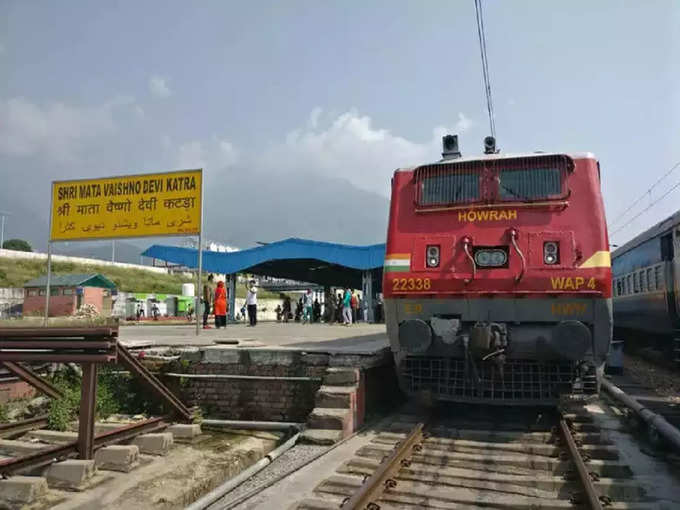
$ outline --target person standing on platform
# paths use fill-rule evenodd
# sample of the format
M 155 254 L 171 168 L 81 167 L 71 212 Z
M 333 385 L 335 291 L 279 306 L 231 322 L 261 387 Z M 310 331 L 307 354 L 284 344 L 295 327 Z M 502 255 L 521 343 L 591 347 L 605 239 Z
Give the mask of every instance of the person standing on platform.
M 207 283 L 204 285 L 203 290 L 202 302 L 203 304 L 203 329 L 210 329 L 210 326 L 208 324 L 208 320 L 215 293 L 213 289 L 213 282 L 214 276 L 210 273 L 207 278 Z
M 352 292 L 350 304 L 352 309 L 352 322 L 355 323 L 358 321 L 358 299 L 356 293 Z
M 214 306 L 215 325 L 218 330 L 221 327 L 226 327 L 227 301 L 226 289 L 223 281 L 219 281 L 215 292 L 214 303 L 213 308 Z
M 327 289 L 325 295 L 324 302 L 325 300 L 325 306 L 324 321 L 329 324 L 336 322 L 336 302 L 334 293 L 330 290 Z
M 314 299 L 313 310 L 313 322 L 320 322 L 321 318 L 321 305 L 318 299 Z
M 283 317 L 284 323 L 288 323 L 291 317 L 291 301 L 290 297 L 286 295 L 284 298 L 283 305 Z
M 246 286 L 247 290 L 246 301 L 248 315 L 249 321 L 249 326 L 255 326 L 257 323 L 257 291 L 256 284 L 255 280 L 250 280 Z
M 344 325 L 348 326 L 352 326 L 352 313 L 351 302 L 352 296 L 351 289 L 347 288 L 344 295 L 343 300 L 343 321 Z
M 302 323 L 311 323 L 313 315 L 313 295 L 311 289 L 308 289 L 304 296 L 303 309 L 303 314 Z

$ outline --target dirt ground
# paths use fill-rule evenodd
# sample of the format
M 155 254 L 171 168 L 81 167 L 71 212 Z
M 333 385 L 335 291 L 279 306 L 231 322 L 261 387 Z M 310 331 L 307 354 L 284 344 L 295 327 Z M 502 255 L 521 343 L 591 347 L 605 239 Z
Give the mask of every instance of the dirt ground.
M 626 354 L 624 354 L 624 368 L 627 374 L 631 376 L 636 382 L 652 389 L 661 396 L 670 397 L 680 402 L 680 373 L 671 369 L 657 365 L 639 357 Z
M 46 498 L 42 498 L 38 504 L 30 506 L 30 510 L 91 510 L 105 508 L 109 510 L 151 509 L 164 510 L 181 509 L 260 459 L 275 447 L 281 438 L 281 434 L 250 431 L 232 431 L 228 433 L 211 431 L 205 431 L 203 439 L 193 444 L 176 443 L 168 455 L 164 457 L 142 455 L 141 465 L 127 474 L 109 471 L 98 471 L 88 488 L 81 492 L 69 492 L 50 489 Z

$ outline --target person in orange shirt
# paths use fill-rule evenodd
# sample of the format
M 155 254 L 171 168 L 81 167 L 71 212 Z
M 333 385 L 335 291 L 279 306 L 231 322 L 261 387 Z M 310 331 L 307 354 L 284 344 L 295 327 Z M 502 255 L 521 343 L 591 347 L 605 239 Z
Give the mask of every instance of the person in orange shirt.
M 215 292 L 214 305 L 215 325 L 218 330 L 221 327 L 226 327 L 227 301 L 226 289 L 223 281 L 219 281 Z

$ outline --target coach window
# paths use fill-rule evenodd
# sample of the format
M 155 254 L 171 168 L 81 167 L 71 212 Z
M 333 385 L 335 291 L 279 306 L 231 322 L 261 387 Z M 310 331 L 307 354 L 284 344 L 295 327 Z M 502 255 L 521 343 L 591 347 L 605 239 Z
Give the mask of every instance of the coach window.
M 656 289 L 659 290 L 664 290 L 665 286 L 664 287 L 663 276 L 663 266 L 659 265 L 657 265 L 654 269 L 655 273 L 655 277 Z
M 640 271 L 640 292 L 647 292 L 648 288 L 647 287 L 646 275 L 645 270 L 641 270 L 643 271 Z
M 652 268 L 648 268 L 646 271 L 647 283 L 649 292 L 650 291 L 654 291 L 655 289 L 655 282 Z

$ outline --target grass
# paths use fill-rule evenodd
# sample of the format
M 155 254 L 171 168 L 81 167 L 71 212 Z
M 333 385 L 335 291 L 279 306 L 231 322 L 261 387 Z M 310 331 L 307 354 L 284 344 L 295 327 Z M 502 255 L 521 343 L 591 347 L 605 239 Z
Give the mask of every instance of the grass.
M 168 294 L 181 294 L 182 283 L 194 283 L 196 279 L 177 274 L 166 274 L 136 269 L 102 265 L 65 262 L 53 262 L 53 274 L 82 273 L 100 273 L 113 281 L 121 292 L 157 293 Z M 47 265 L 45 261 L 37 260 L 15 259 L 0 257 L 0 287 L 22 287 L 27 282 L 47 273 Z M 279 299 L 279 293 L 258 289 L 258 297 L 264 299 Z M 236 299 L 244 299 L 246 295 L 245 285 L 239 282 L 236 286 Z M 207 281 L 207 274 L 203 274 L 203 281 Z
M 181 275 L 165 274 L 136 269 L 111 266 L 82 264 L 67 262 L 53 262 L 53 274 L 80 273 L 101 273 L 115 283 L 119 291 L 126 292 L 139 292 L 173 294 L 181 294 L 182 283 L 192 283 L 194 279 Z M 0 257 L 0 287 L 22 287 L 27 282 L 47 273 L 46 261 L 14 259 Z

